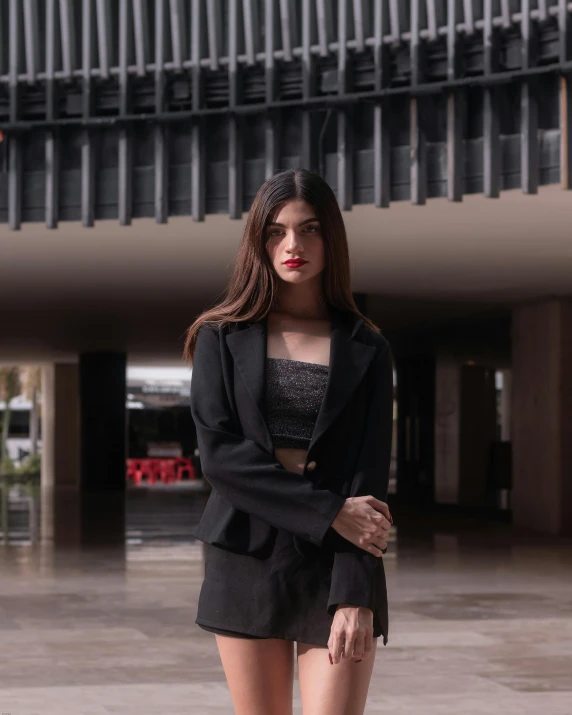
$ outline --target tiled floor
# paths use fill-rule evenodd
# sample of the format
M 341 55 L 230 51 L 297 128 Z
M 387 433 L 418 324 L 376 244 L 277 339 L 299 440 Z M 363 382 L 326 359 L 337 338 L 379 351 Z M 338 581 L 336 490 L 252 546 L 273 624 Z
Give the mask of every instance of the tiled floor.
M 379 646 L 366 712 L 391 715 L 572 715 L 572 541 L 518 532 L 506 524 L 486 525 L 467 520 L 395 512 L 395 538 L 385 558 L 390 595 L 390 630 L 388 647 Z M 0 545 L 0 712 L 15 715 L 80 715 L 84 713 L 130 715 L 232 715 L 233 711 L 213 635 L 193 624 L 202 573 L 202 547 L 182 538 L 178 521 L 176 538 L 169 539 L 168 529 L 149 541 L 132 538 L 123 553 L 56 551 L 46 546 Z M 297 686 L 295 682 L 295 714 L 301 714 Z M 145 526 L 138 522 L 138 533 L 144 537 Z

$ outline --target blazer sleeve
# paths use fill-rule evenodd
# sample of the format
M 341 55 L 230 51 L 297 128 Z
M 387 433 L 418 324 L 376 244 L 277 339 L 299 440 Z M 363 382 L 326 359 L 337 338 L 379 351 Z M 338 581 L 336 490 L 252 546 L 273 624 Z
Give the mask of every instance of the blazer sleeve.
M 393 365 L 390 347 L 387 341 L 371 366 L 369 396 L 366 427 L 355 473 L 351 484 L 350 497 L 371 495 L 383 501 L 387 498 L 392 441 L 393 415 Z M 344 539 L 335 554 L 327 610 L 330 615 L 334 614 L 339 604 L 348 604 L 367 607 L 374 611 L 375 596 L 374 587 L 374 573 L 378 557 Z
M 202 469 L 212 486 L 236 508 L 258 517 L 276 527 L 285 529 L 316 545 L 320 546 L 338 512 L 347 498 L 325 489 L 318 489 L 307 476 L 288 470 L 270 453 L 255 442 L 245 437 L 230 404 L 225 386 L 217 331 L 204 324 L 199 330 L 193 361 L 190 403 L 192 416 L 195 424 Z

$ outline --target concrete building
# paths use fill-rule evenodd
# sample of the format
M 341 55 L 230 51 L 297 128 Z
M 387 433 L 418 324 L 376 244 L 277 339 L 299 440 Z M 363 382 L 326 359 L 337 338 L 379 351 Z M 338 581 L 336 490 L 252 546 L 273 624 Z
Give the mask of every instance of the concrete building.
M 249 204 L 261 181 L 283 167 L 303 166 L 322 173 L 336 191 L 347 222 L 355 291 L 362 307 L 390 338 L 396 361 L 398 416 L 396 502 L 489 511 L 508 506 L 514 523 L 559 535 L 572 531 L 572 254 L 569 229 L 572 194 L 570 3 L 551 0 L 541 2 L 349 1 L 131 0 L 12 2 L 0 7 L 0 131 L 0 361 L 45 363 L 43 443 L 45 489 L 83 499 L 83 540 L 101 515 L 115 511 L 117 528 L 105 532 L 110 541 L 123 539 L 126 365 L 180 365 L 184 329 L 224 288 Z M 44 533 L 57 539 L 58 513 Z M 507 504 L 496 501 L 500 489 L 511 490 Z

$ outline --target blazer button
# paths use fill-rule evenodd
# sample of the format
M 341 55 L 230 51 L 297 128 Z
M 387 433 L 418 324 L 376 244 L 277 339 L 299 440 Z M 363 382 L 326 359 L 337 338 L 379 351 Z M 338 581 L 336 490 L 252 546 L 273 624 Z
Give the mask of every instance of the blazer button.
M 313 471 L 316 467 L 317 466 L 316 461 L 312 460 L 313 461 L 308 462 L 307 466 L 307 470 L 309 471 Z

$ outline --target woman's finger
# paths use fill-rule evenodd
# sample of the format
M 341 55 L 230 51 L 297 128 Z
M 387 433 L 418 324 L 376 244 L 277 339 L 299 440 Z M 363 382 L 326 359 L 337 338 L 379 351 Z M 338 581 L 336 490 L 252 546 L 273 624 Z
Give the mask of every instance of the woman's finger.
M 382 551 L 376 544 L 372 543 L 370 543 L 363 549 L 375 556 L 383 556 Z
M 338 633 L 334 632 L 331 636 L 330 655 L 330 659 L 333 664 L 336 664 L 340 662 L 342 656 L 342 652 L 344 648 L 344 640 L 343 633 Z
M 345 641 L 343 649 L 343 657 L 346 659 L 351 659 L 352 657 L 355 646 L 356 635 L 346 631 L 345 637 Z
M 355 638 L 352 657 L 355 659 L 361 659 L 363 656 L 365 644 L 365 631 L 359 631 Z
M 391 516 L 388 505 L 384 502 L 372 496 L 369 496 L 367 502 L 375 509 L 380 512 L 389 520 Z
M 387 539 L 382 538 L 378 538 L 373 540 L 373 544 L 379 549 L 381 550 L 386 548 L 388 544 Z

